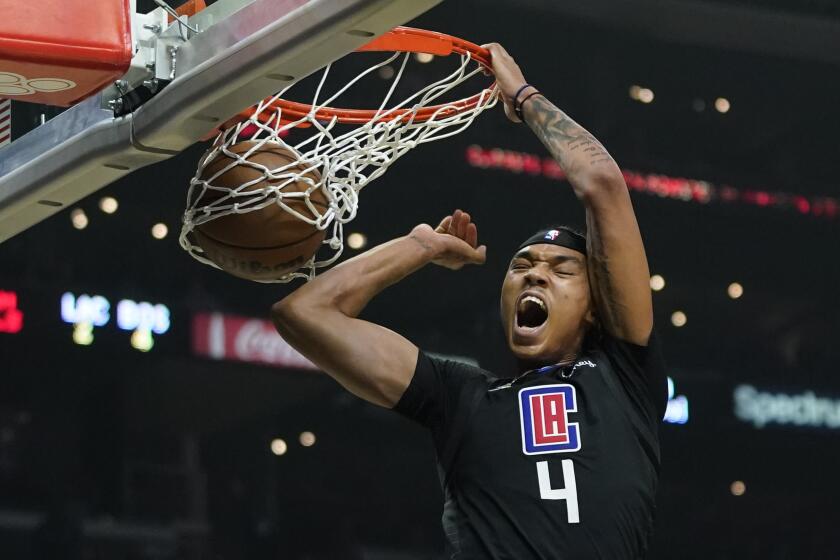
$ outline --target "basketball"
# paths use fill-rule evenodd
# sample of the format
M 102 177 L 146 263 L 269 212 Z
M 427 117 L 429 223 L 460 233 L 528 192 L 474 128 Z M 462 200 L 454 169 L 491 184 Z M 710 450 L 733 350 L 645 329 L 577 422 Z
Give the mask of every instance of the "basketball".
M 314 255 L 324 240 L 326 232 L 306 223 L 277 204 L 273 203 L 264 208 L 222 216 L 196 226 L 194 232 L 196 240 L 206 257 L 230 274 L 245 279 L 261 281 L 275 280 L 301 267 Z M 263 198 L 262 189 L 273 184 L 278 185 L 286 183 L 282 188 L 283 193 L 305 192 L 311 185 L 305 180 L 266 179 L 262 169 L 241 164 L 235 166 L 214 178 L 216 174 L 235 160 L 222 152 L 217 152 L 201 172 L 200 179 L 211 180 L 211 186 L 234 190 L 244 184 L 257 181 L 219 203 L 224 205 L 236 203 L 243 207 L 260 202 Z M 274 143 L 265 143 L 249 156 L 247 161 L 271 169 L 281 168 L 299 159 L 292 150 Z M 307 218 L 315 219 L 319 216 L 307 206 L 304 198 L 283 198 L 284 204 Z M 208 189 L 203 194 L 198 190 L 198 206 L 206 206 L 227 195 L 226 191 Z M 310 192 L 309 200 L 321 212 L 328 207 L 327 199 L 321 188 Z M 229 146 L 228 151 L 238 154 L 246 153 L 260 142 L 245 141 Z M 321 178 L 317 170 L 310 170 L 304 175 L 317 183 Z M 290 167 L 288 171 L 292 173 L 305 171 L 305 167 Z M 212 149 L 202 156 L 202 162 L 212 154 Z

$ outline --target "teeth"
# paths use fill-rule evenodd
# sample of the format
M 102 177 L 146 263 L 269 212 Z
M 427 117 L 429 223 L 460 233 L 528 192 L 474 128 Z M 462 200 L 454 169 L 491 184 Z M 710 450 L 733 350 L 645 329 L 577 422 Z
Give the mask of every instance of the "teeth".
M 523 304 L 528 301 L 529 301 L 533 302 L 537 304 L 544 310 L 545 310 L 545 305 L 543 301 L 533 296 L 529 296 L 531 295 L 524 297 L 522 301 Z

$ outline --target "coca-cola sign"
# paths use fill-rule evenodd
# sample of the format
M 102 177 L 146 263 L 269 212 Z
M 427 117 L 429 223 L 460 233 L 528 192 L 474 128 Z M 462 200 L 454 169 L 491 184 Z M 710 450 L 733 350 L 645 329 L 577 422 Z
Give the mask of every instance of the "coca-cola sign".
M 198 355 L 218 360 L 228 360 L 264 364 L 282 367 L 317 370 L 316 366 L 289 345 L 277 332 L 271 322 L 265 320 L 213 313 L 201 313 L 193 316 L 192 342 L 193 352 Z

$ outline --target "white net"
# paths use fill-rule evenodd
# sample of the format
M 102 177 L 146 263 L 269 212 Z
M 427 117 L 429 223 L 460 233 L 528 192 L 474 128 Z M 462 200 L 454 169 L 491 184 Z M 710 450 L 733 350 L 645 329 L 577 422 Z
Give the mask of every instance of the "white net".
M 331 95 L 323 93 L 331 65 L 324 68 L 307 114 L 290 118 L 275 103 L 287 93 L 287 88 L 260 103 L 251 117 L 219 134 L 207 155 L 202 159 L 190 184 L 180 237 L 181 246 L 199 261 L 218 268 L 191 236 L 196 227 L 224 216 L 257 211 L 274 204 L 314 227 L 327 232 L 323 242 L 329 249 L 316 254 L 300 268 L 286 273 L 271 282 L 287 282 L 297 277 L 312 278 L 318 269 L 332 264 L 341 256 L 344 245 L 344 226 L 356 216 L 361 189 L 386 171 L 397 159 L 416 146 L 455 135 L 466 129 L 480 113 L 496 104 L 499 95 L 496 87 L 484 89 L 466 109 L 461 101 L 444 101 L 447 94 L 483 70 L 468 54 L 462 54 L 455 70 L 399 102 L 389 106 L 412 54 L 397 52 L 368 68 Z M 340 125 L 336 116 L 326 119 L 318 113 L 372 73 L 383 74 L 380 70 L 398 64 L 386 94 L 372 118 L 347 130 L 347 125 Z M 276 147 L 291 151 L 299 159 L 282 167 L 270 168 L 249 159 L 252 154 Z M 234 188 L 218 185 L 218 178 L 237 166 L 247 166 L 258 171 L 258 177 Z M 285 139 L 292 129 L 300 130 L 303 125 L 307 137 L 290 145 Z M 327 200 L 327 207 L 313 203 L 310 198 L 317 190 Z M 302 198 L 311 215 L 305 215 L 289 205 L 293 199 L 298 209 Z M 211 175 L 205 177 L 205 170 L 219 159 L 226 159 L 227 165 L 216 164 Z M 247 151 L 232 148 L 246 139 L 250 141 Z

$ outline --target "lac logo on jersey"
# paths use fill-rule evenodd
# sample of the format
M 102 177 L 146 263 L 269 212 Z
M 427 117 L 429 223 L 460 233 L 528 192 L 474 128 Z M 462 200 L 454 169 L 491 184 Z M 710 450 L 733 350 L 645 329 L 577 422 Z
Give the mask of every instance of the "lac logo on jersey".
M 523 453 L 530 455 L 579 451 L 581 447 L 578 423 L 570 422 L 567 414 L 577 412 L 575 387 L 568 384 L 556 384 L 520 389 L 519 398 Z

